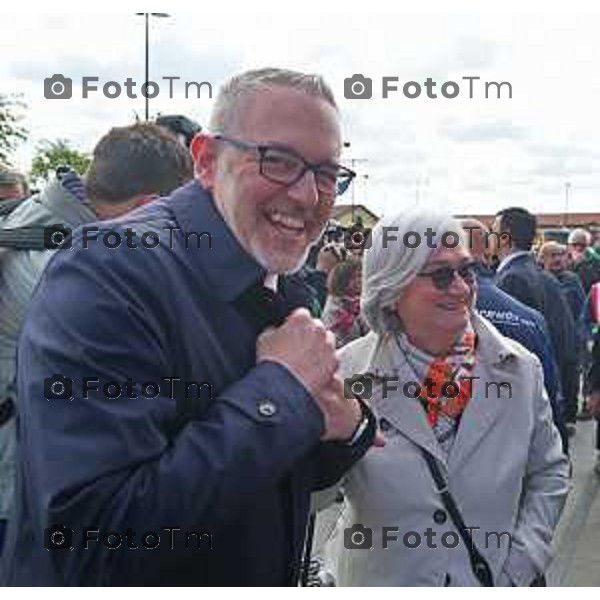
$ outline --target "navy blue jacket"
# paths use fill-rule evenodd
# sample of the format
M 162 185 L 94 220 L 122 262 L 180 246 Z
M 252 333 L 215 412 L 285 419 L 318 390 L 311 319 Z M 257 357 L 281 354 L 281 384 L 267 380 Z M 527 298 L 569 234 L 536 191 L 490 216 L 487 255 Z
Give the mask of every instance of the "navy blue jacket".
M 573 318 L 576 323 L 580 321 L 585 305 L 586 297 L 578 277 L 573 272 L 565 270 L 559 273 L 552 273 L 557 279 L 571 310 Z
M 496 274 L 496 283 L 499 288 L 526 305 L 539 311 L 545 318 L 555 354 L 560 375 L 562 393 L 567 400 L 576 395 L 577 379 L 577 355 L 578 351 L 576 327 L 567 301 L 564 297 L 559 282 L 551 275 L 537 267 L 532 254 L 528 253 L 516 257 Z
M 73 237 L 73 250 L 61 249 L 51 260 L 30 305 L 19 346 L 19 466 L 15 512 L 10 521 L 0 579 L 0 585 L 293 585 L 297 574 L 308 512 L 310 492 L 333 484 L 371 445 L 374 427 L 371 414 L 369 431 L 353 447 L 342 443 L 319 443 L 324 426 L 322 413 L 304 386 L 285 367 L 269 361 L 256 365 L 255 338 L 269 321 L 269 305 L 282 317 L 281 299 L 261 288 L 266 272 L 243 250 L 215 208 L 212 198 L 195 182 L 177 190 L 172 197 L 150 204 L 118 222 L 97 224 L 102 232 L 118 230 L 123 243 L 112 251 L 96 241 L 83 250 L 81 229 Z M 108 544 L 123 543 L 115 550 L 92 540 L 84 550 L 84 528 L 98 529 L 98 538 L 115 531 Z M 72 379 L 72 400 L 56 398 L 64 388 L 49 385 L 56 375 Z M 143 249 L 140 237 L 143 232 L 155 232 L 161 241 L 155 249 Z M 59 524 L 73 531 L 62 536 L 45 539 L 44 530 Z M 102 387 L 113 381 L 121 386 L 121 397 L 110 400 Z M 83 394 L 83 377 L 99 378 L 98 390 Z M 44 549 L 71 535 L 74 550 Z M 137 232 L 137 249 L 128 248 L 125 235 L 127 226 Z M 159 382 L 160 395 L 148 399 L 158 390 L 140 385 L 144 382 Z M 144 531 L 159 534 L 160 544 L 154 550 L 155 535 L 143 537 Z M 185 234 L 205 232 L 213 237 L 199 239 Z M 164 378 L 180 378 L 182 383 L 171 386 Z M 198 398 L 193 384 L 204 384 Z M 107 392 L 116 396 L 114 384 Z
M 498 288 L 494 282 L 492 273 L 479 267 L 478 286 L 478 292 L 476 304 L 477 311 L 486 318 L 505 336 L 517 341 L 539 358 L 543 368 L 545 385 L 552 408 L 554 421 L 563 439 L 563 447 L 567 448 L 567 439 L 565 427 L 559 376 L 552 344 L 544 317 L 537 311 L 520 302 Z

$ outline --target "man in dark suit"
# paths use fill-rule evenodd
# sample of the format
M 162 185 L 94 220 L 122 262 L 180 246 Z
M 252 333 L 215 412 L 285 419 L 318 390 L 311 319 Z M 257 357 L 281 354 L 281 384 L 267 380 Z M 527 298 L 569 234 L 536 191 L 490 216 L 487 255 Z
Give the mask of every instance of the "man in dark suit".
M 539 268 L 531 251 L 537 228 L 536 217 L 523 208 L 507 208 L 498 213 L 492 227 L 492 233 L 489 239 L 493 246 L 492 251 L 501 259 L 496 274 L 496 282 L 499 288 L 528 306 L 540 312 L 546 320 L 557 360 L 565 404 L 565 418 L 569 431 L 573 432 L 576 419 L 578 390 L 577 361 L 577 345 L 575 324 L 568 304 L 562 293 L 560 285 L 553 276 Z
M 41 279 L 24 327 L 19 350 L 19 458 L 16 513 L 10 524 L 0 583 L 15 585 L 293 585 L 297 580 L 311 491 L 332 485 L 376 440 L 374 416 L 361 401 L 344 399 L 333 335 L 311 317 L 284 276 L 302 266 L 310 245 L 319 237 L 330 216 L 336 193 L 354 174 L 337 163 L 342 146 L 338 112 L 332 93 L 321 77 L 277 69 L 245 72 L 226 83 L 216 100 L 208 134 L 198 133 L 190 144 L 197 180 L 122 220 L 99 224 L 99 231 L 78 230 L 71 241 L 72 250 L 58 250 Z
M 486 318 L 504 335 L 520 343 L 538 357 L 543 367 L 545 385 L 552 408 L 554 422 L 561 436 L 565 453 L 568 453 L 568 440 L 564 420 L 562 395 L 554 350 L 544 317 L 538 311 L 531 308 L 499 289 L 494 280 L 494 274 L 490 267 L 489 244 L 489 231 L 484 224 L 474 219 L 464 219 L 461 224 L 468 234 L 470 252 L 476 263 L 478 289 L 476 299 L 476 310 Z

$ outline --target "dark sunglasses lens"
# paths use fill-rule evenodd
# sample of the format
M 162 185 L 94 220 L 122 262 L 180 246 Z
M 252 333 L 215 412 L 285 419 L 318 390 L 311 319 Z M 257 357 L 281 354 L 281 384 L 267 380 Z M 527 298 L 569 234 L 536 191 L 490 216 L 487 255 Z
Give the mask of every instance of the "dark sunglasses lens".
M 431 273 L 431 278 L 434 284 L 438 289 L 442 290 L 446 290 L 450 285 L 454 277 L 454 270 L 450 267 L 442 267 L 437 269 Z
M 467 265 L 457 270 L 460 276 L 464 282 L 470 284 L 474 282 L 475 278 L 473 267 L 472 265 Z

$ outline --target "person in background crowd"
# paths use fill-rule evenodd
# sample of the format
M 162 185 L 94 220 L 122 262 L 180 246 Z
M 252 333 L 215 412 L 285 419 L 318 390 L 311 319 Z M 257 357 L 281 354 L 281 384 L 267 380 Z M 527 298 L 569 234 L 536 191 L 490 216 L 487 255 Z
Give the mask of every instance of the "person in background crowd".
M 596 420 L 595 451 L 596 449 L 595 471 L 600 477 L 600 331 L 596 331 L 593 344 L 591 365 L 588 374 L 586 386 L 587 390 L 587 405 L 590 413 Z
M 328 297 L 327 283 L 327 279 L 331 270 L 347 257 L 347 252 L 343 245 L 333 242 L 329 242 L 324 244 L 317 252 L 316 259 L 313 267 L 310 260 L 307 260 L 300 270 L 290 276 L 292 278 L 302 282 L 308 288 L 310 295 L 310 301 L 309 306 L 311 313 L 314 317 L 321 318 Z
M 544 269 L 556 277 L 571 310 L 576 328 L 577 340 L 577 360 L 578 382 L 585 373 L 585 367 L 589 364 L 587 344 L 589 337 L 589 319 L 586 313 L 586 297 L 578 276 L 567 268 L 569 259 L 566 246 L 554 241 L 548 241 L 543 244 L 539 251 L 540 260 Z M 589 413 L 583 400 L 583 406 L 577 415 L 577 419 L 589 419 Z
M 124 214 L 170 192 L 192 178 L 192 163 L 188 153 L 178 144 L 173 136 L 154 124 L 137 124 L 132 126 L 113 128 L 99 141 L 94 150 L 91 164 L 84 180 L 67 167 L 59 169 L 56 178 L 39 194 L 26 199 L 9 215 L 0 220 L 0 226 L 4 229 L 27 227 L 41 228 L 53 226 L 58 223 L 65 227 L 72 228 L 101 219 L 110 219 Z M 3 533 L 12 503 L 15 473 L 15 415 L 19 408 L 16 386 L 16 366 L 17 340 L 32 293 L 47 263 L 57 250 L 17 250 L 3 246 L 0 250 L 1 277 L 0 282 L 0 552 L 2 544 Z
M 29 194 L 29 189 L 25 177 L 20 173 L 0 165 L 0 201 L 7 200 L 16 200 L 24 198 Z
M 586 298 L 584 291 L 578 277 L 572 272 L 568 270 L 568 258 L 567 247 L 555 241 L 548 241 L 543 244 L 538 252 L 544 269 L 556 277 L 559 282 L 570 307 L 573 318 L 576 323 L 580 321 L 585 304 Z
M 521 302 L 538 311 L 545 317 L 560 373 L 561 388 L 564 398 L 566 428 L 570 435 L 574 433 L 577 413 L 579 388 L 576 326 L 567 301 L 564 297 L 560 285 L 554 277 L 537 266 L 532 247 L 537 228 L 536 217 L 523 208 L 507 208 L 498 213 L 492 227 L 493 235 L 489 237 L 493 252 L 501 259 L 495 277 L 498 287 Z
M 339 263 L 329 272 L 328 281 L 328 295 L 323 314 L 321 318 L 326 327 L 336 335 L 336 347 L 341 347 L 353 340 L 366 334 L 369 330 L 360 314 L 361 260 L 353 256 L 351 258 Z
M 202 130 L 201 126 L 195 121 L 183 115 L 161 115 L 156 118 L 155 123 L 160 126 L 166 129 L 174 135 L 182 145 L 189 149 L 194 136 Z
M 490 267 L 490 255 L 489 230 L 484 224 L 474 219 L 461 220 L 461 225 L 467 232 L 471 254 L 476 263 L 475 270 L 477 275 L 478 291 L 476 299 L 476 310 L 496 327 L 501 334 L 518 342 L 539 358 L 544 372 L 544 382 L 552 408 L 553 420 L 561 436 L 564 451 L 568 453 L 568 438 L 565 426 L 563 401 L 555 355 L 545 319 L 541 313 L 529 307 L 498 288 L 494 281 L 494 274 Z
M 320 76 L 281 69 L 263 69 L 239 74 L 223 84 L 214 103 L 208 133 L 198 133 L 191 142 L 195 181 L 109 225 L 122 235 L 129 229 L 157 234 L 162 242 L 153 248 L 95 244 L 82 248 L 80 231 L 73 237 L 73 251 L 56 252 L 35 292 L 19 343 L 19 483 L 14 521 L 9 524 L 5 560 L 0 566 L 0 585 L 206 585 L 211 586 L 296 585 L 312 490 L 332 485 L 378 439 L 374 417 L 365 402 L 344 399 L 333 334 L 280 290 L 280 280 L 300 267 L 329 220 L 338 190 L 355 173 L 339 164 L 342 142 L 339 112 L 330 88 Z M 101 531 L 137 534 L 138 550 L 95 543 L 83 549 L 84 529 L 95 526 Z M 44 399 L 44 380 L 61 373 L 72 380 L 73 403 Z M 46 551 L 44 529 L 58 523 L 72 530 L 74 551 Z M 135 384 L 131 393 L 112 400 L 102 388 L 128 378 Z M 138 540 L 146 531 L 159 532 L 162 543 L 148 550 Z M 98 385 L 84 393 L 84 378 L 96 376 Z
M 473 310 L 477 285 L 465 235 L 456 247 L 443 246 L 445 232 L 461 232 L 460 223 L 433 209 L 419 208 L 382 219 L 373 230 L 372 245 L 364 253 L 361 304 L 371 332 L 340 350 L 341 370 L 345 378 L 371 379 L 370 390 L 363 384 L 387 443 L 381 450 L 367 453 L 343 479 L 347 505 L 337 532 L 327 550 L 341 586 L 529 586 L 546 571 L 552 556 L 552 538 L 569 489 L 569 465 L 552 419 L 540 361 L 522 346 L 505 337 Z M 415 248 L 383 241 L 388 226 L 400 240 L 406 232 L 433 230 L 437 235 Z M 444 490 L 448 490 L 466 526 L 472 529 L 471 542 L 456 533 L 460 526 Z M 506 532 L 492 543 L 485 542 L 487 532 Z
M 590 233 L 584 229 L 579 228 L 570 232 L 567 246 L 571 263 L 571 267 L 580 280 L 586 296 L 590 293 L 592 285 L 600 280 L 600 256 L 596 250 L 591 246 L 592 238 Z

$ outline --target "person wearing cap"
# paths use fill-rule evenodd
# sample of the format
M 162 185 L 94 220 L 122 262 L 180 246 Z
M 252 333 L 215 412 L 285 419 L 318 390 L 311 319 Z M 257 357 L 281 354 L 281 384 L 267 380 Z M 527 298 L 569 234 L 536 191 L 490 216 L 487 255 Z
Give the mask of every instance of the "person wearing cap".
M 157 125 L 166 129 L 175 136 L 182 145 L 189 149 L 194 136 L 202 130 L 201 126 L 195 121 L 184 115 L 161 115 L 156 118 L 155 122 Z
M 529 586 L 545 571 L 552 557 L 552 537 L 568 492 L 569 469 L 545 390 L 542 368 L 538 359 L 519 344 L 503 336 L 474 310 L 477 287 L 473 262 L 461 224 L 438 210 L 421 207 L 383 218 L 373 229 L 370 248 L 363 255 L 361 307 L 371 333 L 343 347 L 339 356 L 349 392 L 368 398 L 387 443 L 383 448 L 369 452 L 343 479 L 347 505 L 327 553 L 341 586 Z M 472 527 L 471 545 L 458 532 L 458 520 L 449 507 L 448 489 L 466 525 Z M 435 232 L 415 247 L 414 232 Z M 473 545 L 479 553 L 473 561 Z M 499 539 L 494 533 L 507 532 Z

